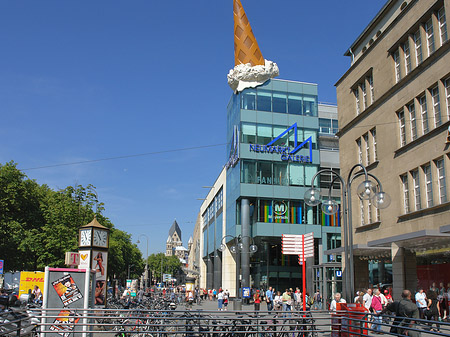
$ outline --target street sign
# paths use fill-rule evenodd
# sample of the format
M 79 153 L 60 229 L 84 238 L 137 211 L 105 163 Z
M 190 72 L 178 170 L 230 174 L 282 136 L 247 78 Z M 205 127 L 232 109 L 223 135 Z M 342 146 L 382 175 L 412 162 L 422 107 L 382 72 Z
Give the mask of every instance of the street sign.
M 171 274 L 163 274 L 163 282 L 171 282 L 172 276 Z

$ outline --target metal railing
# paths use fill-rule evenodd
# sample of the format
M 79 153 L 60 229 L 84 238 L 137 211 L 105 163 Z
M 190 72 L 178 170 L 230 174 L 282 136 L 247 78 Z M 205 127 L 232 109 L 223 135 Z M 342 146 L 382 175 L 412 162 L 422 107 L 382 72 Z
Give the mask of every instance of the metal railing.
M 14 329 L 6 330 L 7 323 L 1 323 L 0 336 L 30 336 L 34 334 L 38 336 L 52 335 L 75 336 L 88 336 L 191 337 L 218 337 L 317 337 L 321 336 L 342 337 L 350 337 L 374 335 L 378 330 L 372 320 L 375 316 L 367 313 L 347 312 L 309 311 L 305 312 L 293 311 L 243 311 L 161 310 L 126 309 L 34 309 L 29 313 L 36 322 L 36 331 L 26 331 L 16 326 L 10 325 Z M 413 322 L 409 319 L 383 315 L 380 323 L 380 331 L 385 334 L 395 336 L 403 336 L 407 335 L 412 337 L 416 334 L 442 336 L 450 336 L 450 323 L 437 321 L 419 320 Z

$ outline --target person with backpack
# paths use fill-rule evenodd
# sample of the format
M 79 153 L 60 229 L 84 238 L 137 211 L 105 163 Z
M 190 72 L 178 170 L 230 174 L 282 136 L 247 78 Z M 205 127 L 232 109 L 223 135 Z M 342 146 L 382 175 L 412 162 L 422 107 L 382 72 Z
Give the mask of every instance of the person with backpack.
M 320 310 L 322 309 L 322 297 L 318 288 L 314 295 L 314 302 L 313 309 Z

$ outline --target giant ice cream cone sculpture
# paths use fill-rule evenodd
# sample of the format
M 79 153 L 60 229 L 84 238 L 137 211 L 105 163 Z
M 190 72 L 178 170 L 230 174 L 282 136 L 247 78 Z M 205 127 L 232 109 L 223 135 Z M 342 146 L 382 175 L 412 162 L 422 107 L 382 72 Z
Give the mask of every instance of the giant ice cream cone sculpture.
M 253 33 L 245 12 L 240 0 L 234 0 L 233 12 L 234 16 L 234 38 L 235 60 L 235 66 L 249 63 L 253 66 L 258 65 L 264 65 L 265 62 L 255 37 Z
M 254 88 L 264 83 L 268 80 L 279 75 L 278 66 L 273 62 L 264 59 L 258 45 L 240 0 L 234 0 L 233 10 L 234 14 L 234 37 L 235 59 L 235 68 L 231 69 L 228 75 L 228 83 L 235 93 L 239 92 L 247 88 Z

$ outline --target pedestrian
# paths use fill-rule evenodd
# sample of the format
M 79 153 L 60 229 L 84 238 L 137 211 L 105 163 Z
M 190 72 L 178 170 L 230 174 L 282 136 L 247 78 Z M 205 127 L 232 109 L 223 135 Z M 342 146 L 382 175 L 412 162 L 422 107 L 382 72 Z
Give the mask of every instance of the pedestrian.
M 277 292 L 274 298 L 274 307 L 275 311 L 281 311 L 282 309 L 282 296 L 280 291 L 277 291 Z
M 402 293 L 402 299 L 398 305 L 398 315 L 403 318 L 399 323 L 399 328 L 398 333 L 403 335 L 407 334 L 410 337 L 420 337 L 420 332 L 408 329 L 411 328 L 415 329 L 416 325 L 416 320 L 420 318 L 419 310 L 417 306 L 412 302 L 411 297 L 411 292 L 408 290 L 404 290 Z
M 292 309 L 293 300 L 289 289 L 286 289 L 282 296 L 282 301 L 283 311 L 291 311 Z
M 223 305 L 224 295 L 222 289 L 219 289 L 219 292 L 217 296 L 218 302 L 218 310 L 221 311 L 223 310 Z
M 363 295 L 364 305 L 367 310 L 368 311 L 372 311 L 371 307 L 372 297 L 372 288 L 371 290 L 370 288 L 365 290 L 365 294 Z M 371 327 L 371 322 L 373 318 L 372 315 L 368 315 L 367 318 L 369 322 L 368 325 L 369 330 Z
M 302 305 L 302 294 L 299 288 L 297 287 L 296 286 L 296 290 L 294 294 L 295 306 L 297 309 L 298 310 L 302 311 L 303 310 Z
M 440 314 L 440 309 L 438 303 L 439 303 L 437 295 L 435 291 L 431 290 L 429 290 L 426 295 L 427 297 L 427 306 L 424 312 L 425 317 L 429 321 L 428 326 L 429 326 L 429 330 L 432 330 L 435 332 L 439 332 L 440 327 L 438 323 L 436 323 L 436 328 L 432 329 L 432 321 L 433 321 L 439 322 Z
M 223 292 L 223 306 L 224 306 L 223 310 L 226 311 L 227 309 L 229 297 L 229 293 L 227 289 L 226 291 Z
M 341 293 L 337 293 L 334 295 L 334 299 L 331 302 L 330 307 L 330 311 L 335 312 L 337 311 L 337 304 L 340 303 L 346 303 L 346 300 L 341 297 Z
M 377 287 L 375 290 L 374 288 L 371 304 L 371 308 L 374 314 L 372 328 L 374 333 L 378 334 L 382 334 L 381 329 L 382 318 L 381 315 L 383 308 L 382 304 L 382 300 L 380 296 L 380 291 Z
M 266 297 L 267 311 L 272 311 L 273 307 L 273 296 L 272 287 L 269 287 L 267 291 L 266 292 Z
M 317 310 L 322 310 L 322 297 L 319 289 L 317 289 L 314 295 L 314 304 L 313 308 Z
M 425 310 L 427 307 L 426 294 L 424 291 L 423 287 L 419 287 L 419 289 L 415 296 L 416 305 L 417 305 L 419 311 L 420 319 L 424 319 L 425 318 L 424 314 Z
M 257 290 L 256 291 L 253 296 L 254 302 L 254 309 L 255 311 L 259 311 L 260 309 L 261 298 L 260 295 L 260 291 L 259 289 Z
M 331 321 L 332 329 L 331 337 L 337 337 L 341 335 L 340 330 L 341 332 L 341 320 L 340 315 L 336 315 L 337 308 L 337 304 L 340 303 L 346 303 L 345 299 L 342 298 L 340 293 L 335 293 L 334 298 L 331 302 L 330 306 L 330 310 L 332 313 L 332 317 Z

